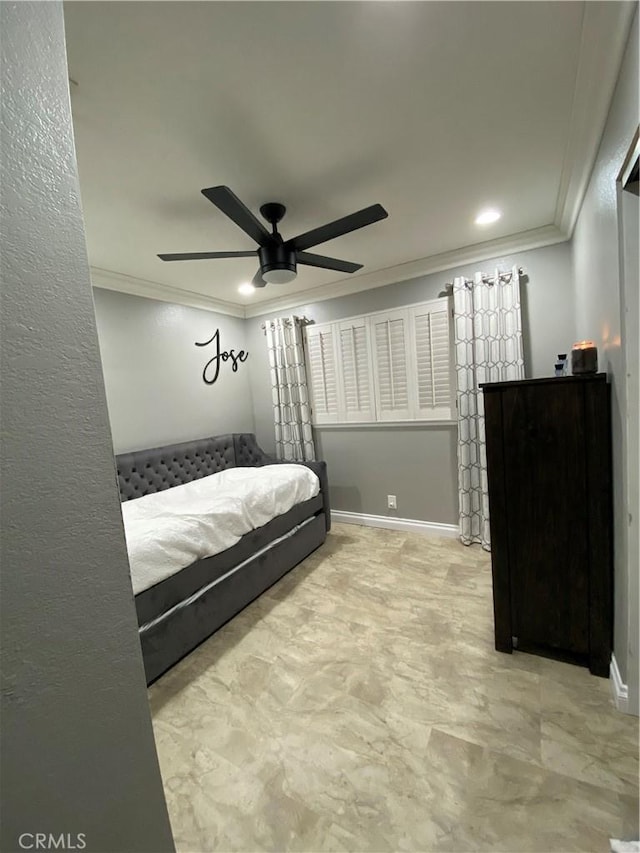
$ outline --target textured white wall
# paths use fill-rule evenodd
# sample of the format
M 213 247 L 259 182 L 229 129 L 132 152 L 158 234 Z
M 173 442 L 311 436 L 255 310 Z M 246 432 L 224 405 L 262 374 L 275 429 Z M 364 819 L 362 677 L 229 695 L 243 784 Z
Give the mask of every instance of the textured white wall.
M 599 351 L 599 369 L 607 372 L 612 388 L 612 415 L 614 486 L 615 610 L 614 650 L 623 680 L 627 678 L 629 620 L 638 624 L 638 602 L 629 598 L 629 578 L 627 562 L 627 530 L 628 524 L 626 434 L 626 386 L 621 317 L 618 209 L 617 202 L 616 181 L 639 121 L 638 62 L 638 16 L 636 12 L 607 121 L 594 167 L 576 226 L 572 243 L 575 280 L 576 334 L 579 339 L 586 338 L 595 340 Z
M 2 819 L 0 846 L 4 851 L 18 851 L 20 833 L 65 834 L 79 850 L 82 832 L 87 851 L 154 853 L 173 850 L 149 713 L 100 366 L 72 136 L 61 2 L 4 2 L 0 4 L 2 40 L 2 278 L 3 286 L 2 383 L 3 459 L 2 506 L 2 747 L 1 751 Z
M 114 448 L 116 453 L 231 432 L 254 432 L 249 373 L 253 353 L 233 371 L 231 360 L 221 364 L 218 378 L 213 385 L 206 385 L 202 377 L 203 368 L 215 354 L 215 346 L 197 347 L 194 343 L 207 341 L 219 329 L 222 350 L 247 351 L 244 320 L 207 311 L 96 288 L 94 294 L 97 324 Z M 213 364 L 206 373 L 212 379 Z

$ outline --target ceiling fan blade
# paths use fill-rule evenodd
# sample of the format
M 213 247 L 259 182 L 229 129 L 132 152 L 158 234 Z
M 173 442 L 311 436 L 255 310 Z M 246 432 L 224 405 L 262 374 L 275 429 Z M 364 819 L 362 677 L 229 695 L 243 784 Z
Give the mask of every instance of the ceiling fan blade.
M 164 261 L 174 261 L 195 260 L 224 258 L 247 257 L 255 256 L 256 251 L 238 251 L 236 252 L 214 252 L 192 253 L 170 254 L 159 254 L 158 257 Z
M 297 262 L 308 266 L 324 268 L 348 273 L 352 273 L 362 268 L 363 265 L 305 252 L 297 252 Z
M 286 242 L 285 246 L 293 248 L 297 251 L 301 251 L 371 224 L 387 217 L 388 213 L 380 204 L 376 204 L 315 229 L 304 233 Z
M 262 278 L 261 269 L 259 268 L 251 283 L 257 288 L 261 288 L 266 286 L 267 282 Z
M 218 187 L 205 188 L 201 190 L 202 194 L 223 212 L 254 240 L 260 245 L 270 241 L 271 235 L 262 224 L 229 188 L 225 186 L 216 186 Z

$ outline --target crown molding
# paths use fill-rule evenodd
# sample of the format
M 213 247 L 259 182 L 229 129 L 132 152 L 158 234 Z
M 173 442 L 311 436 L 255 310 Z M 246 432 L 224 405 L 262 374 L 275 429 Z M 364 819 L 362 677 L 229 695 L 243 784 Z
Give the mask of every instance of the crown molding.
M 91 267 L 90 272 L 93 287 L 111 290 L 145 298 L 184 305 L 241 318 L 245 317 L 244 306 L 221 300 L 211 298 L 203 294 L 154 282 L 99 268 Z
M 420 259 L 303 291 L 245 306 L 245 318 L 258 317 L 276 310 L 286 310 L 310 303 L 352 294 L 446 270 L 516 252 L 529 250 L 566 241 L 569 237 L 553 224 L 539 228 Z
M 554 221 L 559 229 L 571 238 L 596 158 L 636 7 L 637 2 L 603 3 L 585 2 L 584 9 L 580 49 L 569 127 L 569 133 L 563 161 Z
M 92 286 L 99 288 L 108 289 L 146 298 L 185 305 L 241 318 L 254 318 L 276 310 L 285 310 L 313 302 L 322 301 L 400 282 L 507 254 L 533 249 L 565 241 L 569 238 L 553 224 L 543 227 L 405 263 L 347 279 L 246 306 L 212 298 L 199 293 L 130 276 L 117 272 L 91 267 Z

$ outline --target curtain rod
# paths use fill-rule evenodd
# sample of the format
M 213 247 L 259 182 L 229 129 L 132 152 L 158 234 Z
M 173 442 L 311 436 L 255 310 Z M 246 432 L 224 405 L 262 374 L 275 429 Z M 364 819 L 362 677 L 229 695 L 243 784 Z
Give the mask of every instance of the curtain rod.
M 292 317 L 276 318 L 261 324 L 261 329 L 265 332 L 268 326 L 274 323 L 278 320 L 286 325 L 291 325 L 292 321 L 298 321 L 302 325 L 307 325 L 312 323 L 313 321 L 303 315 L 302 317 L 295 315 L 290 316 Z
M 292 320 L 297 320 L 303 325 L 311 324 L 313 321 L 304 316 L 300 317 L 293 315 L 293 317 L 277 318 L 285 324 L 291 324 Z M 509 282 L 513 272 L 504 272 L 498 274 L 498 280 L 504 282 Z M 482 275 L 482 279 L 483 283 L 493 284 L 495 281 L 495 276 L 490 276 Z M 518 271 L 519 275 L 524 275 L 525 269 L 519 266 Z M 465 279 L 465 284 L 470 285 L 475 282 L 471 279 Z M 261 323 L 261 329 L 266 332 L 267 323 Z M 453 282 L 446 282 L 445 287 L 453 287 Z M 270 324 L 275 322 L 275 320 L 271 320 L 267 322 Z
M 511 280 L 512 272 L 498 273 L 498 280 L 507 283 Z M 495 283 L 495 276 L 490 276 L 482 275 L 482 283 L 492 284 Z M 465 279 L 465 285 L 471 285 L 474 283 L 474 279 Z M 525 271 L 523 267 L 519 267 L 518 270 L 519 275 L 524 275 Z M 453 287 L 453 282 L 447 282 L 444 287 Z

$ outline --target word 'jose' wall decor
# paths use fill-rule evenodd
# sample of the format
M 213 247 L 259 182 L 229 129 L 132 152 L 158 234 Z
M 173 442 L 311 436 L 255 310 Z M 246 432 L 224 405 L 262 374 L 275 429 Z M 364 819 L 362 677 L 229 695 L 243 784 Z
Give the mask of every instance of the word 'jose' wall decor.
M 194 342 L 197 347 L 204 347 L 214 344 L 215 349 L 215 353 L 211 359 L 205 364 L 202 374 L 202 378 L 207 385 L 211 385 L 215 383 L 219 377 L 221 364 L 228 361 L 232 361 L 232 372 L 237 372 L 239 363 L 247 361 L 249 353 L 241 349 L 237 354 L 233 349 L 226 351 L 221 351 L 220 333 L 219 328 L 207 342 Z

